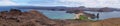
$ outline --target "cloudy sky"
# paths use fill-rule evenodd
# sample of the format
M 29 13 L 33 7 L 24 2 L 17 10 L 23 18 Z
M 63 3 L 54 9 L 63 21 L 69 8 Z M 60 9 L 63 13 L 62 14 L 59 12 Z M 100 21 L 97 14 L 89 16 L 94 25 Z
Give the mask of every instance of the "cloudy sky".
M 75 7 L 81 6 L 92 7 L 115 7 L 119 8 L 120 6 L 120 0 L 0 0 L 0 6 L 62 6 Z

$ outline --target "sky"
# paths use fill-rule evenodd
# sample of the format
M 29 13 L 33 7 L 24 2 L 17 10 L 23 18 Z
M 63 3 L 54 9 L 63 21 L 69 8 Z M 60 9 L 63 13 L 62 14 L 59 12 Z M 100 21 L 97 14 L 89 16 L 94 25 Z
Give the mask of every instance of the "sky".
M 120 0 L 0 0 L 0 6 L 61 6 L 74 7 L 84 6 L 87 7 L 112 7 L 119 8 L 120 6 Z

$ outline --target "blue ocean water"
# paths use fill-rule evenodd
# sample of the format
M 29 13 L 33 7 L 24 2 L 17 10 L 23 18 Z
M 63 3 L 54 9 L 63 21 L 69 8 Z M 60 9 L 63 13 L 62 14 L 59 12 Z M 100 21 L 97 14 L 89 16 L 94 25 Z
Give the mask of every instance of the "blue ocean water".
M 7 11 L 11 9 L 9 9 L 0 9 L 0 11 Z
M 38 10 L 44 14 L 48 17 L 52 19 L 73 19 L 74 18 L 74 14 L 66 13 L 66 11 L 55 11 L 43 10 Z

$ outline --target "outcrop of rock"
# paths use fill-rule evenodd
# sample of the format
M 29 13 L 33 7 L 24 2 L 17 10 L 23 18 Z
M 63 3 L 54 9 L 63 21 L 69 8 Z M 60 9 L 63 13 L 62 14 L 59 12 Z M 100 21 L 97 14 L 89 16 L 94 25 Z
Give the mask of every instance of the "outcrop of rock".
M 46 16 L 39 12 L 35 10 L 31 10 L 27 12 L 21 12 L 20 10 L 16 9 L 12 9 L 9 11 L 4 11 L 0 12 L 0 26 L 62 26 L 62 23 L 57 22 L 50 19 L 46 17 Z

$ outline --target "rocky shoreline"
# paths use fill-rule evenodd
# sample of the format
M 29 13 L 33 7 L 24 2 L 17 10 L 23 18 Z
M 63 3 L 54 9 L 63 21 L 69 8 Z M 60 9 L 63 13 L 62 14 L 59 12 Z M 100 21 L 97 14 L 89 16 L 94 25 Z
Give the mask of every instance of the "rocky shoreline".
M 107 20 L 97 21 L 97 22 L 79 21 L 79 20 L 53 20 L 53 19 L 50 19 L 41 13 L 42 13 L 35 10 L 31 10 L 27 12 L 21 12 L 20 10 L 17 9 L 11 9 L 10 11 L 2 11 L 0 12 L 0 26 L 113 26 L 114 24 L 111 23 L 114 23 L 117 24 L 117 26 L 120 26 L 120 18 L 106 19 Z M 100 25 L 103 24 L 103 25 Z M 111 21 L 111 20 L 113 20 Z M 94 25 L 94 24 L 96 24 Z M 109 23 L 108 22 L 109 22 Z M 116 25 L 115 26 L 116 26 Z

